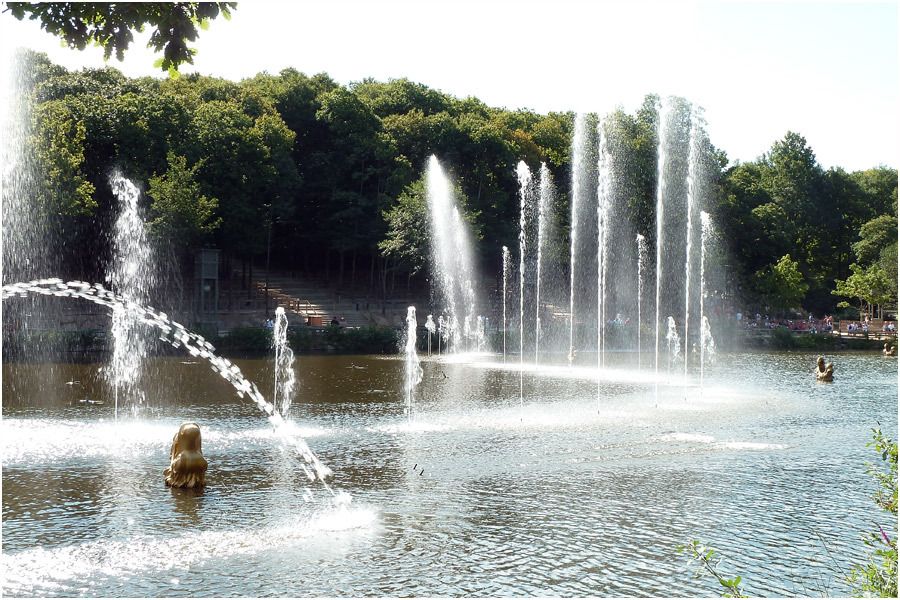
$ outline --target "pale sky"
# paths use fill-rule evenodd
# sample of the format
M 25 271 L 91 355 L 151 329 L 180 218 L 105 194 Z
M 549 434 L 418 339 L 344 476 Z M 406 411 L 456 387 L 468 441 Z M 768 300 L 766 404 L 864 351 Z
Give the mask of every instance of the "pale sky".
M 200 33 L 194 67 L 184 65 L 182 72 L 198 72 L 237 80 L 264 71 L 275 73 L 288 66 L 309 74 L 325 72 L 343 84 L 369 77 L 380 79 L 406 77 L 459 97 L 474 95 L 490 105 L 544 111 L 605 111 L 618 105 L 633 113 L 646 93 L 681 95 L 705 108 L 711 140 L 733 160 L 754 160 L 790 129 L 805 136 L 823 167 L 840 166 L 852 171 L 882 164 L 897 167 L 900 156 L 898 29 L 898 2 L 870 2 L 580 1 L 507 1 L 347 0 L 276 2 L 241 2 L 229 22 L 220 17 Z M 32 22 L 18 22 L 7 13 L 0 15 L 3 45 L 27 46 L 48 53 L 52 60 L 70 69 L 104 64 L 100 49 L 69 50 Z M 113 58 L 108 63 L 130 76 L 161 75 L 152 65 L 156 57 L 144 48 L 148 34 L 138 35 L 122 64 Z

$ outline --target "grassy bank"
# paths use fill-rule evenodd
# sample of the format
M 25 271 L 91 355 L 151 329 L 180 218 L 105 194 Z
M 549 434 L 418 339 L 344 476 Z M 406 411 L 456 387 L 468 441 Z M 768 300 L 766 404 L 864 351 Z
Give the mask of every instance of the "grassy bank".
M 744 346 L 749 349 L 780 350 L 802 350 L 831 352 L 849 350 L 881 350 L 886 340 L 876 339 L 870 339 L 866 336 L 854 337 L 843 337 L 826 333 L 818 334 L 793 332 L 785 327 L 779 327 L 767 332 L 755 332 L 751 335 L 744 335 Z M 896 337 L 890 341 L 896 344 Z

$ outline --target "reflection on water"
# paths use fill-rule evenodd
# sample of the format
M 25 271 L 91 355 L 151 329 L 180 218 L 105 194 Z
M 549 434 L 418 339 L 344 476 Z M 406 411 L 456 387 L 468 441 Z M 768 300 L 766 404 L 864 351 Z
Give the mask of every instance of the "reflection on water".
M 253 404 L 235 398 L 228 385 L 203 365 L 171 358 L 152 361 L 159 389 L 140 419 L 113 420 L 96 365 L 3 365 L 3 482 L 2 591 L 8 595 L 123 595 L 127 596 L 242 595 L 716 595 L 714 582 L 696 578 L 673 547 L 698 538 L 721 550 L 727 573 L 740 573 L 750 594 L 811 595 L 847 593 L 839 572 L 865 556 L 861 534 L 885 519 L 870 499 L 874 484 L 865 473 L 870 429 L 878 422 L 894 437 L 897 425 L 897 361 L 874 355 L 840 355 L 834 385 L 817 385 L 810 373 L 815 356 L 800 354 L 722 355 L 703 388 L 663 383 L 657 397 L 650 375 L 610 371 L 600 382 L 602 402 L 597 407 L 597 374 L 589 369 L 537 369 L 525 374 L 525 404 L 519 405 L 518 373 L 480 358 L 477 364 L 424 360 L 413 419 L 404 416 L 403 361 L 378 357 L 305 357 L 299 363 L 292 435 L 302 436 L 335 474 L 334 489 L 352 494 L 352 502 L 335 503 L 330 493 L 306 479 L 298 458 L 278 438 Z M 186 419 L 201 423 L 209 469 L 204 493 L 165 488 L 162 477 L 173 432 Z M 270 397 L 271 363 L 237 360 L 242 371 Z M 54 369 L 53 382 L 77 382 L 46 393 L 46 369 Z

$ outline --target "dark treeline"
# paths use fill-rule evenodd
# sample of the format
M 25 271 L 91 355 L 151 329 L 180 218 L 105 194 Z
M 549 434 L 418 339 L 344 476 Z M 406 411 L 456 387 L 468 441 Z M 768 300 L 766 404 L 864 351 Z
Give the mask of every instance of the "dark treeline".
M 483 272 L 492 276 L 499 270 L 501 245 L 516 246 L 518 223 L 516 163 L 523 159 L 535 170 L 545 161 L 557 183 L 557 218 L 561 232 L 567 232 L 571 142 L 574 114 L 495 109 L 474 98 L 459 99 L 405 79 L 340 85 L 323 73 L 311 77 L 288 68 L 277 75 L 261 74 L 238 83 L 194 74 L 167 79 L 127 78 L 113 68 L 72 72 L 51 63 L 44 55 L 29 53 L 22 58 L 32 97 L 33 124 L 29 146 L 39 168 L 31 200 L 68 242 L 60 259 L 65 276 L 99 280 L 109 253 L 109 239 L 95 233 L 108 230 L 117 212 L 107 179 L 114 167 L 143 187 L 151 230 L 174 262 L 188 275 L 194 250 L 206 246 L 221 248 L 226 262 L 241 259 L 303 273 L 378 296 L 390 294 L 392 284 L 424 289 L 426 281 L 427 232 L 422 174 L 429 155 L 436 154 L 452 173 L 479 244 L 476 249 Z M 831 312 L 842 299 L 864 308 L 897 301 L 897 171 L 883 166 L 855 173 L 821 168 L 803 137 L 790 132 L 756 161 L 729 166 L 725 154 L 711 146 L 710 211 L 728 247 L 730 283 L 747 305 L 774 312 L 802 307 L 815 312 Z M 638 232 L 654 239 L 657 98 L 650 95 L 633 114 L 620 110 L 610 115 L 607 125 L 628 168 L 620 176 L 628 215 Z M 562 244 L 557 262 L 564 265 Z

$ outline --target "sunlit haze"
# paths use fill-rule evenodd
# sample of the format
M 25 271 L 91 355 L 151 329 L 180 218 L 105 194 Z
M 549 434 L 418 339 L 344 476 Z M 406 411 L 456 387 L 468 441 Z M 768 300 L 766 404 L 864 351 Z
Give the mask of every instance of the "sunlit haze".
M 753 2 L 430 2 L 396 1 L 385 2 L 239 3 L 230 22 L 219 17 L 199 36 L 195 65 L 181 69 L 238 80 L 261 71 L 275 73 L 288 66 L 309 74 L 325 72 L 343 84 L 371 77 L 380 80 L 405 77 L 457 96 L 476 96 L 489 105 L 540 111 L 605 111 L 617 105 L 633 112 L 647 93 L 681 95 L 705 107 L 712 141 L 734 160 L 754 160 L 790 129 L 805 136 L 823 167 L 838 166 L 851 170 L 898 163 L 898 12 L 896 3 L 822 2 L 767 3 Z M 68 68 L 103 66 L 101 49 L 69 50 L 34 22 L 17 22 L 8 12 L 1 15 L 3 45 L 25 46 L 47 53 L 52 60 Z M 144 46 L 149 33 L 138 35 L 124 62 L 108 61 L 126 74 L 163 76 L 153 66 L 154 56 Z

